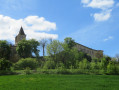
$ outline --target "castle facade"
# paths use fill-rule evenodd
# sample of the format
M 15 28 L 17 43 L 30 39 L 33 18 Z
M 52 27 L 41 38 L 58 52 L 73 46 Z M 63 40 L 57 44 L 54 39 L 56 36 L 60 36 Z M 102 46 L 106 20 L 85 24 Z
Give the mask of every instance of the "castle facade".
M 17 62 L 20 58 L 16 51 L 16 47 L 18 43 L 19 42 L 24 39 L 26 39 L 26 34 L 24 32 L 23 28 L 21 27 L 19 32 L 17 36 L 15 38 L 15 45 L 11 46 L 11 51 L 10 60 L 13 62 Z M 95 50 L 91 48 L 85 46 L 78 43 L 74 46 L 78 49 L 78 50 L 83 52 L 89 55 L 93 58 L 99 58 L 103 57 L 103 51 L 101 50 Z
M 15 45 L 11 46 L 11 50 L 10 61 L 15 62 L 17 62 L 20 58 L 16 51 L 16 47 L 18 43 L 19 42 L 24 39 L 26 39 L 26 34 L 24 32 L 23 28 L 21 27 L 19 32 L 17 36 L 15 38 Z
M 96 50 L 85 46 L 78 43 L 74 46 L 78 49 L 78 50 L 83 52 L 87 54 L 93 58 L 102 58 L 103 56 L 103 50 Z

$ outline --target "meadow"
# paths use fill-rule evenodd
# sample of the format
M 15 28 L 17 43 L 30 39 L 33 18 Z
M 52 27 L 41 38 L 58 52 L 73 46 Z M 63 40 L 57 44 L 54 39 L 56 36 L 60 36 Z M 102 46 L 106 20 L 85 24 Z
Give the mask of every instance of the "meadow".
M 119 90 L 119 76 L 117 75 L 63 75 L 57 74 L 59 75 L 55 74 L 31 74 L 29 75 L 12 75 L 0 76 L 0 90 Z

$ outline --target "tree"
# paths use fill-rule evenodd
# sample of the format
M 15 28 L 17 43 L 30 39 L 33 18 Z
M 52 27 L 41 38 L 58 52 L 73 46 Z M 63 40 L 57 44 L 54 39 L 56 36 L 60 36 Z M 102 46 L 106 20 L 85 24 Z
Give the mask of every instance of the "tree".
M 55 55 L 61 52 L 62 50 L 63 52 L 62 42 L 61 44 L 58 40 L 54 40 L 49 44 L 47 46 L 47 51 L 48 55 Z
M 0 59 L 0 70 L 10 70 L 10 68 L 12 65 L 13 64 L 9 61 L 4 59 Z
M 31 57 L 31 52 L 32 48 L 29 41 L 24 39 L 22 40 L 21 40 L 18 44 L 16 48 L 16 50 L 20 57 L 24 58 Z
M 109 61 L 109 64 L 107 66 L 107 73 L 110 74 L 118 74 L 116 65 L 115 65 L 114 61 Z
M 108 66 L 109 61 L 105 60 L 107 59 L 103 57 L 101 60 L 101 69 L 106 70 L 107 68 L 107 64 Z
M 62 62 L 65 66 L 67 68 L 71 67 L 69 66 L 74 66 L 75 67 L 76 66 L 76 62 L 79 58 L 79 53 L 77 49 L 75 48 L 71 48 L 73 49 L 68 48 L 67 44 L 64 48 L 63 53 L 60 55 L 63 55 L 58 57 L 60 57 Z M 67 46 L 67 47 L 66 48 L 66 46 Z
M 39 51 L 38 46 L 41 44 L 39 42 L 34 39 L 33 39 L 29 40 L 29 41 L 31 45 L 32 51 L 32 53 L 34 53 L 36 57 L 40 57 L 39 56 L 40 49 Z
M 50 55 L 53 60 L 54 61 L 56 62 L 54 63 L 58 63 L 58 59 L 57 61 L 58 57 L 57 59 L 59 53 L 63 51 L 62 43 L 57 40 L 53 40 L 50 44 L 47 45 L 47 55 L 48 53 L 49 57 Z
M 45 47 L 47 43 L 47 40 L 46 39 L 42 39 L 40 42 L 43 49 L 43 57 L 45 54 Z
M 70 47 L 70 49 L 75 46 L 76 43 L 75 42 L 71 37 L 68 37 L 64 39 L 64 44 L 65 42 L 68 46 L 69 49 Z
M 39 56 L 39 52 L 38 48 L 39 44 L 38 41 L 34 40 L 35 39 L 27 40 L 24 39 L 20 41 L 17 46 L 16 50 L 20 57 L 24 58 L 31 57 L 32 57 L 32 53 L 33 53 L 37 56 Z
M 88 59 L 83 59 L 83 60 L 79 62 L 79 68 L 85 70 L 83 69 L 88 69 L 88 65 L 89 67 L 88 63 L 89 64 L 87 60 Z
M 0 58 L 2 58 L 9 59 L 10 57 L 10 44 L 5 40 L 1 40 L 0 43 Z

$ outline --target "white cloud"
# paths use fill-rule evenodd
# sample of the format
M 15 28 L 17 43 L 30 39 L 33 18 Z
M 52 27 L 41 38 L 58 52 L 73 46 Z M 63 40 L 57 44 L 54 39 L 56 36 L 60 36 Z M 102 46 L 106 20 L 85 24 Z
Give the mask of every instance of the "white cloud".
M 56 24 L 54 23 L 52 23 L 48 21 L 46 21 L 44 17 L 40 17 L 40 18 L 37 16 L 29 16 L 24 19 L 24 20 L 26 24 L 31 25 L 33 25 L 29 28 L 36 30 L 40 31 L 38 30 L 43 31 L 50 31 L 51 29 L 54 30 L 56 29 Z
M 81 2 L 85 4 L 89 3 L 91 1 L 89 0 L 82 0 Z
M 113 7 L 114 1 L 112 0 L 93 0 L 89 3 L 88 3 L 87 7 L 97 8 L 102 9 L 107 9 Z
M 109 19 L 111 15 L 111 11 L 113 10 L 111 10 L 114 4 L 114 0 L 89 0 L 91 1 L 88 0 L 86 3 L 85 0 L 80 1 L 83 3 L 85 7 L 97 8 L 102 10 L 101 13 L 94 13 L 92 16 L 94 17 L 95 21 L 104 21 Z
M 94 16 L 95 21 L 104 21 L 109 19 L 110 17 L 111 10 L 110 10 L 107 12 L 95 13 Z
M 15 36 L 17 35 L 19 31 L 21 26 L 22 26 L 27 36 L 27 39 L 29 39 L 33 38 L 39 40 L 43 38 L 50 38 L 54 39 L 58 38 L 58 35 L 56 34 L 50 34 L 43 32 L 46 31 L 56 30 L 56 24 L 53 22 L 51 22 L 44 19 L 46 18 L 42 17 L 34 16 L 29 16 L 23 19 L 19 19 L 17 20 L 7 16 L 0 15 L 0 40 L 9 40 L 14 41 Z
M 106 41 L 114 39 L 112 38 L 114 37 L 110 36 L 106 38 L 102 41 Z

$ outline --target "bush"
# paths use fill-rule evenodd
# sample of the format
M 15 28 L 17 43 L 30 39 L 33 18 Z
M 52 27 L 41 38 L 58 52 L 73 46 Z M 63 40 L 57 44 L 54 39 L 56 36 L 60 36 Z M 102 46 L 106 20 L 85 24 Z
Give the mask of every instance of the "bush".
M 50 60 L 46 61 L 43 67 L 45 69 L 55 69 L 55 65 L 54 61 Z
M 90 69 L 92 70 L 96 69 L 96 64 L 93 60 L 90 64 Z
M 83 59 L 83 60 L 79 62 L 79 68 L 82 69 L 88 69 L 88 64 L 89 64 L 87 60 L 88 59 Z
M 57 74 L 71 74 L 70 70 L 64 69 L 57 69 Z
M 100 63 L 101 64 L 100 62 L 96 62 L 92 61 L 91 63 L 90 61 L 90 69 L 92 70 L 96 69 L 100 69 L 101 67 Z
M 38 61 L 35 60 L 37 59 L 29 58 L 24 58 L 26 59 L 21 59 L 15 64 L 14 68 L 20 70 L 26 69 L 28 67 L 33 70 L 34 68 L 35 70 L 38 66 Z
M 28 67 L 26 67 L 25 71 L 24 71 L 26 75 L 32 74 L 31 73 L 30 68 Z
M 0 59 L 0 70 L 10 70 L 10 68 L 12 65 L 13 64 L 9 61 L 4 59 Z
M 107 66 L 107 74 L 118 74 L 117 69 L 117 68 L 114 62 L 110 61 L 108 65 Z
M 105 59 L 107 58 L 103 58 L 102 57 L 101 62 L 100 66 L 101 64 L 101 69 L 106 70 L 107 68 L 108 63 L 110 63 Z

